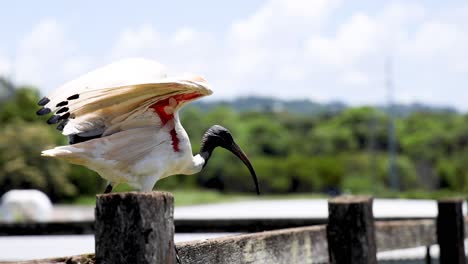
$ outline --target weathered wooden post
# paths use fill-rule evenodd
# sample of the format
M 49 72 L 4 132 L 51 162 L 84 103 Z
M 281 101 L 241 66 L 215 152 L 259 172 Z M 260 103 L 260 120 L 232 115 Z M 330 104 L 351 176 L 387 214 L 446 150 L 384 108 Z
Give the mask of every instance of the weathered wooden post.
M 329 216 L 327 228 L 327 236 L 330 260 L 331 263 L 341 264 L 345 263 L 360 264 L 377 264 L 376 253 L 376 249 L 374 221 L 372 207 L 372 197 L 366 197 L 342 196 L 329 200 L 328 204 L 329 208 Z
M 98 195 L 95 212 L 96 219 L 95 228 L 95 239 L 96 263 L 106 263 L 110 264 L 125 263 L 142 263 L 175 264 L 174 234 L 173 211 L 173 198 L 172 194 L 165 192 L 150 192 L 144 193 L 130 192 L 128 193 L 118 193 Z
M 437 232 L 437 240 L 440 247 L 440 264 L 456 264 L 465 263 L 464 236 L 464 222 L 462 209 L 463 201 L 464 200 L 455 198 L 453 199 L 438 200 Z
M 430 252 L 430 250 L 431 246 L 426 246 L 426 250 L 425 261 L 426 264 L 432 264 L 432 258 Z

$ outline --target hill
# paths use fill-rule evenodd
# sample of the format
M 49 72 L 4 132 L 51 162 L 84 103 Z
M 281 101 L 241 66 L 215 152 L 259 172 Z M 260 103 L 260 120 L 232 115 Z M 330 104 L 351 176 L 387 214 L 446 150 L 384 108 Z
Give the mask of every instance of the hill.
M 209 111 L 215 107 L 224 106 L 228 106 L 238 111 L 263 111 L 276 112 L 285 111 L 298 114 L 312 115 L 341 112 L 351 107 L 342 102 L 336 101 L 324 103 L 317 102 L 306 99 L 296 100 L 285 100 L 269 97 L 241 97 L 230 101 L 224 100 L 212 101 L 205 102 L 201 101 L 194 103 L 204 111 Z M 436 106 L 420 103 L 405 104 L 397 103 L 393 105 L 393 110 L 396 116 L 404 117 L 416 112 L 445 113 L 457 113 L 456 109 L 452 107 L 442 106 Z M 376 107 L 384 111 L 388 111 L 389 106 L 377 105 Z

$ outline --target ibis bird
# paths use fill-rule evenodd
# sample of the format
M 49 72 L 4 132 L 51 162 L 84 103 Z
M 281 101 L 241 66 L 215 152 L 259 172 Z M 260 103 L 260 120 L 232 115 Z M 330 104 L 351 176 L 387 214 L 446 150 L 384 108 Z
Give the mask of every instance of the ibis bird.
M 85 166 L 95 171 L 108 182 L 105 193 L 111 192 L 115 184 L 126 183 L 140 191 L 151 191 L 159 179 L 177 174 L 193 174 L 201 171 L 207 164 L 215 147 L 221 147 L 232 152 L 246 165 L 252 175 L 258 195 L 259 189 L 256 174 L 247 156 L 235 142 L 229 130 L 219 125 L 214 125 L 206 131 L 202 139 L 200 152 L 193 156 L 189 138 L 179 119 L 179 111 L 185 104 L 202 97 L 213 94 L 206 80 L 196 75 L 186 75 L 179 77 L 167 77 L 164 66 L 152 60 L 131 58 L 119 61 L 97 69 L 61 86 L 49 96 L 42 98 L 37 104 L 43 107 L 37 111 L 38 115 L 54 114 L 47 120 L 47 124 L 58 124 L 57 128 L 69 138 L 69 145 L 56 147 L 42 152 L 43 156 L 53 157 L 66 160 L 71 163 Z

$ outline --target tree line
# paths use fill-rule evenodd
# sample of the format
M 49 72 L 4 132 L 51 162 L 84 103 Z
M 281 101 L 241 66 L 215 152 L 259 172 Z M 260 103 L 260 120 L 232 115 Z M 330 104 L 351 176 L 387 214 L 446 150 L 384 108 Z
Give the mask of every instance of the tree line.
M 379 195 L 392 194 L 388 177 L 388 134 L 389 116 L 380 109 L 369 107 L 354 107 L 316 115 L 292 113 L 287 110 L 237 111 L 227 105 L 204 110 L 195 105 L 188 105 L 180 112 L 182 123 L 191 139 L 193 151 L 198 152 L 203 133 L 212 125 L 218 124 L 230 129 L 236 140 L 250 158 L 259 178 L 262 193 L 290 193 L 294 192 L 335 194 L 340 193 L 373 193 Z M 83 167 L 40 156 L 41 150 L 66 143 L 66 138 L 52 127 L 45 124 L 46 117 L 36 116 L 39 91 L 32 87 L 16 87 L 7 100 L 0 101 L 0 195 L 9 189 L 18 188 L 36 188 L 44 191 L 55 201 L 71 200 L 83 195 L 93 195 L 104 190 L 105 182 L 93 172 Z M 397 154 L 395 164 L 399 182 L 398 189 L 392 192 L 414 192 L 426 196 L 435 191 L 463 193 L 468 190 L 468 115 L 455 112 L 442 112 L 420 111 L 396 119 L 395 124 Z M 200 174 L 169 177 L 158 182 L 155 189 L 196 188 L 213 188 L 223 192 L 254 192 L 249 172 L 233 155 L 222 149 L 217 149 L 206 168 Z

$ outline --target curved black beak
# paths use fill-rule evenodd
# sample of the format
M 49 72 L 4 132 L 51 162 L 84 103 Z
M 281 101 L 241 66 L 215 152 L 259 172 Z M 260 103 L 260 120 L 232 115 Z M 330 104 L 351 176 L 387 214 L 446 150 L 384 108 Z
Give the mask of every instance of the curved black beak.
M 245 153 L 242 150 L 233 140 L 232 143 L 229 147 L 223 147 L 228 150 L 238 157 L 246 166 L 249 170 L 252 176 L 253 180 L 255 184 L 256 190 L 257 195 L 260 195 L 258 180 L 254 169 Z
M 258 180 L 255 172 L 249 160 L 246 155 L 242 150 L 235 142 L 230 132 L 225 128 L 219 125 L 212 125 L 205 133 L 202 139 L 200 154 L 205 161 L 203 167 L 205 167 L 213 151 L 217 147 L 221 147 L 228 150 L 238 157 L 248 168 L 253 178 L 256 187 L 256 191 L 258 195 L 260 194 Z

